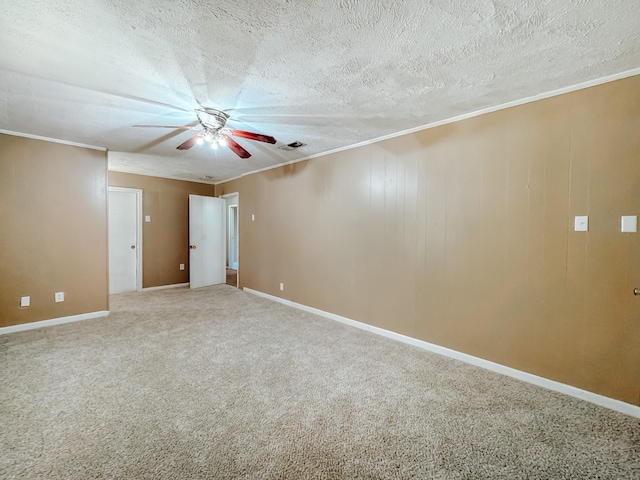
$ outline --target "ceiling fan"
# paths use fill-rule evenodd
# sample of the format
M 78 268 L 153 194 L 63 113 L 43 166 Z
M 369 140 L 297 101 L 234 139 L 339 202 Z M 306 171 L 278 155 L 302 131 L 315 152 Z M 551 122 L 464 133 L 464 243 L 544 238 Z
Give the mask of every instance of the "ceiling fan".
M 194 135 L 177 147 L 178 150 L 187 150 L 198 144 L 209 143 L 212 148 L 216 149 L 220 146 L 225 146 L 229 148 L 241 158 L 248 158 L 252 155 L 230 136 L 234 136 L 251 140 L 274 144 L 276 143 L 276 139 L 270 136 L 247 131 L 233 129 L 226 127 L 226 123 L 230 116 L 224 112 L 218 110 L 206 108 L 202 108 L 194 110 L 198 121 L 198 125 L 192 126 L 141 125 L 133 125 L 133 127 L 145 127 L 168 128 L 187 130 L 195 130 L 200 131 Z M 203 113 L 208 118 L 202 119 Z

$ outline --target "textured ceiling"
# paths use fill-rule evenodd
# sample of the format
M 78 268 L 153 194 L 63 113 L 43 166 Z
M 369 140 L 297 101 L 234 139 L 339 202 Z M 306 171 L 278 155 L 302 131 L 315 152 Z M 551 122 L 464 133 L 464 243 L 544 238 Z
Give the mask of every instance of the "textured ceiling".
M 170 0 L 0 0 L 0 129 L 109 148 L 111 169 L 193 180 L 209 174 L 216 181 L 413 128 L 433 122 L 640 67 L 640 10 L 637 0 L 527 0 L 523 1 L 379 0 L 262 0 L 246 1 Z M 238 139 L 254 156 L 243 161 L 227 149 L 212 150 L 204 144 L 183 152 L 175 149 L 194 132 L 131 127 L 136 124 L 193 125 L 197 106 L 217 108 L 230 113 L 229 127 L 266 133 L 279 139 L 276 146 Z M 288 153 L 277 146 L 297 140 L 308 144 Z

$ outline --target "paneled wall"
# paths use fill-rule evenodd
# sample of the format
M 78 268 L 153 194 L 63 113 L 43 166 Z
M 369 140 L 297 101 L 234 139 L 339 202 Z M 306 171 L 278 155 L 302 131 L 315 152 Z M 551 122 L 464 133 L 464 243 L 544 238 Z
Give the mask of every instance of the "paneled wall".
M 151 222 L 143 224 L 143 288 L 184 283 L 189 281 L 188 219 L 190 194 L 213 196 L 214 185 L 109 171 L 109 186 L 135 188 L 143 190 L 143 216 L 151 216 Z M 180 264 L 185 264 L 185 270 L 178 269 Z
M 640 287 L 640 234 L 620 233 L 620 215 L 640 215 L 640 76 L 621 80 L 249 176 L 216 187 L 216 195 L 240 191 L 240 271 L 241 285 L 519 369 L 640 406 L 640 298 L 633 295 L 633 287 Z M 573 232 L 575 215 L 589 215 L 590 231 Z
M 105 152 L 0 134 L 0 327 L 81 314 L 108 310 L 107 239 L 107 161 Z M 31 306 L 20 308 L 21 296 L 30 296 Z M 65 292 L 64 302 L 55 303 L 54 292 Z

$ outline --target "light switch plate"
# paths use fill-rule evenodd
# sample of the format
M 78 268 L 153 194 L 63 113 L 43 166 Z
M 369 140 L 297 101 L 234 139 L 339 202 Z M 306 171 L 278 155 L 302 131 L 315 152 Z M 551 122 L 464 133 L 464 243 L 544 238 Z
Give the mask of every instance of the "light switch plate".
M 54 298 L 56 303 L 63 302 L 64 300 L 64 296 L 65 296 L 64 292 L 57 292 L 54 294 Z
M 251 220 L 254 221 L 255 221 L 255 216 L 253 213 L 251 216 Z
M 284 291 L 284 284 L 282 283 L 280 283 L 280 291 Z
M 179 268 L 181 271 L 185 270 L 185 264 L 181 264 L 180 263 Z
M 637 233 L 637 216 L 621 216 L 621 232 L 628 233 Z
M 149 223 L 150 221 L 151 223 L 151 216 L 149 215 L 145 215 L 145 222 Z
M 22 298 L 21 296 L 21 301 L 20 306 L 23 307 L 29 307 L 30 305 L 30 296 L 23 296 Z
M 574 230 L 577 231 L 584 231 L 584 232 L 588 231 L 588 216 L 577 216 L 575 217 L 575 221 Z

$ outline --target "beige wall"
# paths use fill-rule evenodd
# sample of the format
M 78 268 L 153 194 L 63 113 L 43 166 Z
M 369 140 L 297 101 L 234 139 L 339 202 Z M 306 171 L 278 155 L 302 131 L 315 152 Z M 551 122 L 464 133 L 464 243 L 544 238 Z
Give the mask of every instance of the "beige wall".
M 640 215 L 640 77 L 635 77 L 516 107 L 246 177 L 216 187 L 216 195 L 240 191 L 240 273 L 241 285 L 503 364 L 640 406 L 640 297 L 633 296 L 633 287 L 640 287 L 640 234 L 620 234 L 620 215 Z M 572 231 L 574 215 L 590 215 L 589 233 Z M 279 282 L 285 282 L 285 292 L 278 291 Z
M 107 161 L 105 152 L 0 134 L 0 327 L 92 312 L 108 310 L 107 285 Z M 21 296 L 31 296 L 31 307 L 20 308 Z M 54 292 L 65 292 L 65 302 L 54 303 Z
M 109 171 L 109 185 L 123 187 L 143 189 L 143 215 L 151 215 L 151 223 L 143 223 L 143 288 L 184 283 L 189 282 L 188 217 L 189 194 L 213 196 L 214 192 L 213 185 Z M 185 264 L 185 271 L 179 271 L 179 264 Z

